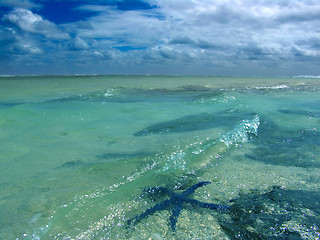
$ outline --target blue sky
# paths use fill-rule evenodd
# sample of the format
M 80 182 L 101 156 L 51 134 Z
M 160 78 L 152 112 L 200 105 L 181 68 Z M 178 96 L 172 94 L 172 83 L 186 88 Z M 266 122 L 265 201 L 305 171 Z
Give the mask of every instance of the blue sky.
M 304 75 L 320 75 L 320 1 L 316 0 L 165 0 L 84 0 L 80 1 L 68 0 L 0 0 L 0 75 L 59 74 L 181 74 L 204 75 L 244 75 L 273 76 Z

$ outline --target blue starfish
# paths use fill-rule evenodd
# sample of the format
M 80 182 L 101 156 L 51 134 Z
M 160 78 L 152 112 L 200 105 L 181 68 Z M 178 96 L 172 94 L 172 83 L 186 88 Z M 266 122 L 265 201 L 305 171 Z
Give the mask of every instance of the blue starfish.
M 174 232 L 175 230 L 176 224 L 180 213 L 182 209 L 182 205 L 184 202 L 190 204 L 194 206 L 199 206 L 203 208 L 207 208 L 220 211 L 226 211 L 230 209 L 230 206 L 223 205 L 210 203 L 206 203 L 187 197 L 194 193 L 197 188 L 210 184 L 212 182 L 206 181 L 200 182 L 191 186 L 181 193 L 176 193 L 168 188 L 160 187 L 151 188 L 150 190 L 153 192 L 162 192 L 168 195 L 169 199 L 162 202 L 148 209 L 144 212 L 138 215 L 133 218 L 128 220 L 128 224 L 132 224 L 132 221 L 138 222 L 149 215 L 154 214 L 155 212 L 167 209 L 169 206 L 173 205 L 172 215 L 169 217 L 171 228 Z

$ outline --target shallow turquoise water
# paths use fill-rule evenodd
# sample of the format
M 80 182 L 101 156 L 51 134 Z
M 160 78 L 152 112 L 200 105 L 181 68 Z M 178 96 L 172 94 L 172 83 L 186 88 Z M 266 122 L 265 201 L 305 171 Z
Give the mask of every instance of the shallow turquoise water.
M 250 202 L 254 193 L 265 197 L 275 185 L 284 190 L 283 196 L 294 198 L 293 191 L 300 191 L 306 196 L 319 196 L 320 138 L 320 80 L 304 78 L 264 78 L 157 76 L 80 76 L 74 77 L 0 77 L 0 239 L 174 239 L 233 239 L 237 234 L 243 238 L 252 234 L 258 234 L 276 239 L 293 233 L 302 238 L 319 238 L 318 199 L 311 197 L 303 200 L 302 208 L 284 199 L 276 200 L 271 207 L 268 201 L 259 198 L 266 211 L 257 216 L 248 212 L 239 219 L 234 218 L 247 208 L 241 201 Z M 235 206 L 230 215 L 186 205 L 180 213 L 175 233 L 169 228 L 170 209 L 158 212 L 131 226 L 126 225 L 127 220 L 162 201 L 165 197 L 147 193 L 147 187 L 161 186 L 180 191 L 200 181 L 211 181 L 212 184 L 198 189 L 192 197 L 201 201 Z M 265 216 L 283 216 L 284 205 L 291 205 L 293 210 L 286 210 L 284 220 L 275 223 Z M 240 225 L 250 214 L 264 223 Z M 229 223 L 236 227 L 228 230 Z M 272 229 L 264 233 L 262 229 Z

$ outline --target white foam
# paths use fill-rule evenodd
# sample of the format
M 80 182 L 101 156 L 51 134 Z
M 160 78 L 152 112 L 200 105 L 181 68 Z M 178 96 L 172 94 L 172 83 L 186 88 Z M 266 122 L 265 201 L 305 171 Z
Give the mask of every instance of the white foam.
M 299 75 L 297 76 L 293 76 L 293 78 L 318 78 L 316 79 L 320 78 L 320 75 Z
M 0 77 L 4 77 L 2 78 L 9 77 L 15 77 L 17 75 L 0 75 Z
M 281 85 L 277 85 L 268 87 L 255 87 L 255 89 L 285 89 L 290 87 L 284 84 Z
M 110 97 L 114 95 L 111 90 L 107 90 L 104 94 L 105 97 Z
M 241 143 L 246 142 L 250 139 L 250 135 L 253 134 L 253 135 L 257 135 L 258 130 L 260 123 L 260 121 L 259 116 L 255 116 L 255 118 L 251 120 L 242 120 L 234 129 L 227 133 L 221 138 L 220 137 L 220 142 L 222 142 L 228 147 L 230 147 L 234 145 L 236 146 Z

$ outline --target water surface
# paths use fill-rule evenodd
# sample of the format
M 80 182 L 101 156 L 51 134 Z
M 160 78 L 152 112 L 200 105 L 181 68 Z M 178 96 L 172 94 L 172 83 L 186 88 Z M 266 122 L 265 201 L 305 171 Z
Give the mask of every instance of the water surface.
M 319 220 L 320 114 L 320 79 L 304 78 L 282 78 L 167 76 L 50 76 L 46 77 L 0 77 L 0 239 L 7 239 L 217 239 L 255 238 L 259 236 L 275 239 L 289 237 L 307 238 L 314 239 L 319 238 Z M 166 196 L 149 193 L 146 188 L 160 186 L 180 191 L 200 181 L 212 181 L 210 185 L 198 189 L 192 197 L 204 202 L 217 203 L 232 206 L 228 214 L 186 205 L 179 216 L 176 231 L 172 231 L 169 223 L 170 209 L 158 212 L 133 225 L 128 225 L 127 220 L 164 200 Z

